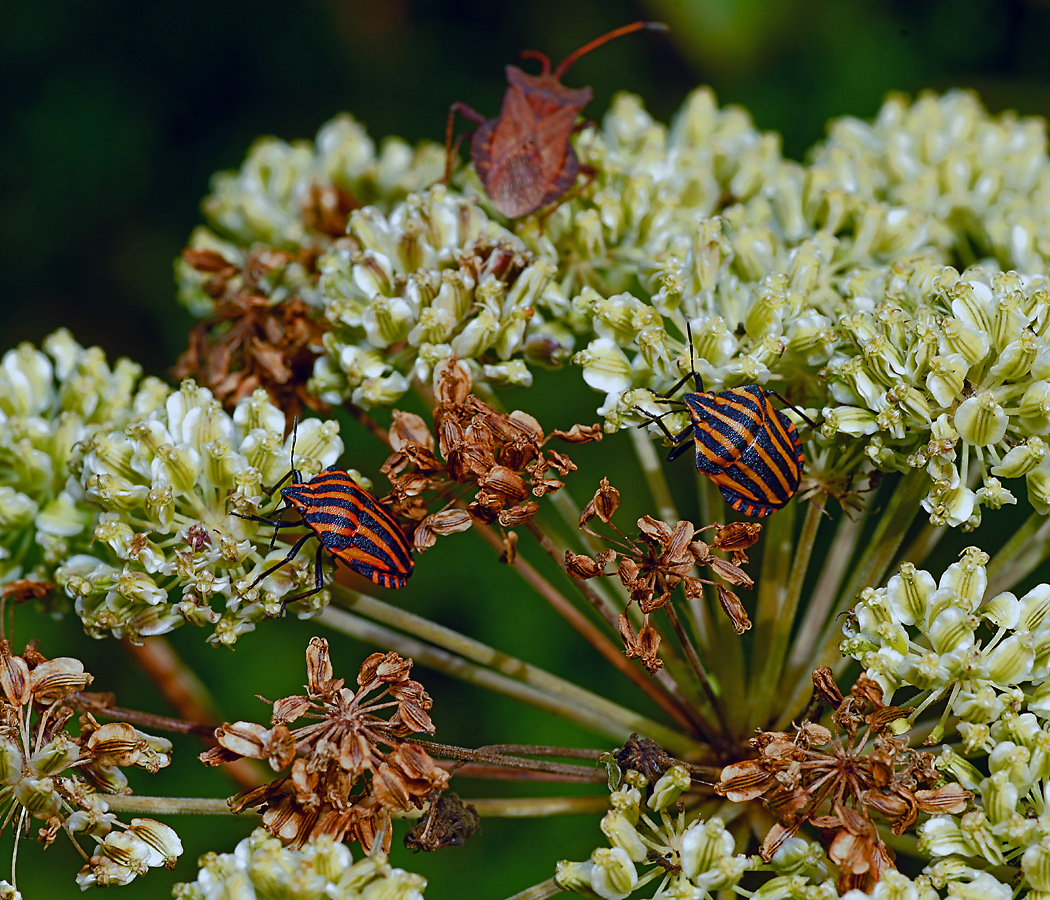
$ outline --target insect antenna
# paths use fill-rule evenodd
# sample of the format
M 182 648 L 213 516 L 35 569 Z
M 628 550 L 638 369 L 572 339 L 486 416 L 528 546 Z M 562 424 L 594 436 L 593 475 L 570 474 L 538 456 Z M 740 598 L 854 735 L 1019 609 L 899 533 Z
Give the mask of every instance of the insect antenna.
M 553 72 L 554 80 L 560 80 L 569 67 L 582 56 L 588 53 L 607 42 L 621 36 L 641 30 L 648 30 L 667 31 L 668 27 L 665 23 L 638 21 L 615 29 L 593 40 L 579 48 L 562 61 Z M 549 59 L 546 66 L 549 67 Z

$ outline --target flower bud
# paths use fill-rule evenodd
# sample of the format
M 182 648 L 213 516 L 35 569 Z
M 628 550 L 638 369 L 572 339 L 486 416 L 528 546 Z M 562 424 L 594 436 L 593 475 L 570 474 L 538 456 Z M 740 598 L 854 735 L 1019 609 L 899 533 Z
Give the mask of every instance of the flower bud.
M 1027 442 L 1018 445 L 1010 449 L 999 464 L 991 468 L 992 474 L 1004 478 L 1016 478 L 1026 475 L 1037 467 L 1042 461 L 1046 453 L 1046 444 L 1038 437 L 1030 437 Z
M 692 881 L 715 866 L 720 859 L 732 856 L 735 848 L 735 842 L 731 834 L 726 830 L 723 821 L 719 818 L 715 817 L 707 821 L 698 819 L 687 828 L 682 836 L 681 863 L 683 873 Z
M 606 814 L 601 821 L 600 826 L 602 831 L 613 846 L 623 849 L 634 862 L 641 862 L 645 860 L 648 850 L 635 827 L 622 812 L 614 810 Z
M 646 805 L 655 811 L 665 810 L 670 807 L 689 786 L 691 781 L 688 770 L 679 764 L 668 769 L 656 782 L 653 786 L 651 795 Z
M 620 848 L 599 848 L 592 852 L 591 861 L 594 867 L 590 874 L 590 883 L 593 890 L 604 900 L 624 900 L 633 890 L 638 880 L 636 869 L 626 851 Z
M 985 446 L 998 443 L 1004 438 L 1009 419 L 991 391 L 984 391 L 979 394 L 964 401 L 959 407 L 954 416 L 954 425 L 963 440 L 975 446 Z

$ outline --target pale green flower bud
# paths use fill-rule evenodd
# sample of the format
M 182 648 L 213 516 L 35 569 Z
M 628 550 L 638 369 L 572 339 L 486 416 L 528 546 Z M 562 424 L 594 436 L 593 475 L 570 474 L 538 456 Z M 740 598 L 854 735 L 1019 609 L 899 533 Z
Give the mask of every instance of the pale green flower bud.
M 989 676 L 992 680 L 1001 685 L 1016 684 L 1027 679 L 1031 672 L 1035 657 L 1033 646 L 1033 638 L 1029 633 L 1012 635 L 1000 643 L 986 657 Z
M 688 771 L 684 766 L 676 765 L 668 769 L 654 784 L 647 805 L 651 810 L 658 811 L 668 809 L 690 785 L 691 779 Z
M 976 723 L 987 723 L 992 721 L 1000 715 L 1005 707 L 1002 700 L 992 687 L 984 685 L 974 691 L 960 691 L 953 702 L 952 711 L 965 721 Z
M 174 522 L 175 508 L 172 489 L 169 485 L 164 487 L 152 489 L 147 493 L 145 507 L 151 523 L 157 531 L 165 534 L 170 533 Z
M 971 763 L 951 748 L 945 746 L 935 761 L 935 765 L 938 770 L 948 775 L 970 791 L 976 791 L 984 777 L 980 771 Z
M 610 394 L 621 393 L 630 387 L 633 377 L 632 367 L 626 356 L 610 339 L 602 338 L 591 342 L 586 349 L 576 354 L 573 359 L 574 364 L 582 366 L 584 370 L 583 375 L 585 382 L 595 390 Z
M 720 818 L 715 817 L 707 821 L 698 819 L 687 828 L 682 836 L 681 859 L 682 871 L 690 881 L 696 882 L 697 878 L 716 866 L 720 859 L 731 857 L 735 849 L 735 841 Z
M 962 750 L 964 754 L 973 755 L 979 752 L 988 752 L 995 747 L 990 735 L 990 727 L 986 724 L 970 722 L 960 722 L 958 728 L 959 733 L 962 738 Z
M 492 383 L 502 385 L 527 387 L 532 385 L 533 378 L 531 373 L 523 361 L 519 359 L 509 361 L 499 365 L 486 365 L 481 368 L 486 380 Z
M 985 567 L 989 561 L 989 555 L 977 547 L 970 546 L 960 554 L 960 561 L 949 566 L 945 571 L 938 584 L 939 589 L 953 591 L 966 603 L 968 610 L 972 611 L 979 606 L 987 587 L 987 573 Z
M 13 785 L 22 777 L 24 762 L 21 749 L 17 743 L 9 738 L 0 736 L 0 784 Z
M 592 852 L 590 859 L 594 867 L 590 874 L 590 883 L 593 890 L 604 900 L 624 900 L 633 890 L 639 879 L 634 865 L 626 851 L 617 847 L 612 848 L 599 848 Z
M 998 509 L 1005 505 L 1013 505 L 1017 502 L 1016 497 L 995 478 L 987 478 L 982 488 L 978 489 L 976 493 L 977 502 L 981 505 L 993 509 Z
M 596 898 L 600 896 L 591 886 L 591 877 L 594 867 L 593 862 L 574 862 L 566 860 L 562 860 L 557 863 L 554 878 L 555 884 L 563 890 L 591 898 Z
M 90 511 L 81 507 L 67 491 L 62 491 L 35 516 L 34 523 L 39 534 L 69 538 L 84 532 L 90 521 Z
M 1027 708 L 1044 720 L 1050 720 L 1050 682 L 1043 682 L 1036 687 L 1027 704 Z
M 1020 604 L 1015 595 L 1009 592 L 1003 592 L 988 601 L 979 608 L 980 615 L 998 627 L 1010 629 L 1015 628 L 1020 617 L 1021 609 Z
M 920 851 L 935 856 L 949 856 L 954 854 L 969 856 L 975 855 L 975 848 L 967 839 L 959 823 L 950 816 L 933 816 L 918 827 Z
M 7 531 L 18 531 L 29 527 L 33 523 L 38 511 L 38 505 L 28 496 L 7 485 L 1 485 L 0 490 L 0 529 Z
M 1017 786 L 1011 782 L 1007 772 L 997 772 L 982 782 L 981 789 L 983 804 L 983 809 L 989 820 L 993 825 L 1008 820 L 1016 810 L 1019 794 Z
M 1027 388 L 1021 400 L 1019 410 L 1021 424 L 1027 432 L 1037 435 L 1045 435 L 1050 433 L 1050 384 L 1045 381 L 1036 381 Z
M 704 318 L 698 318 L 691 321 L 691 329 L 695 354 L 695 359 L 707 361 L 715 366 L 722 365 L 730 359 L 737 350 L 738 342 L 721 316 L 711 316 Z M 683 368 L 689 364 L 688 347 L 686 352 L 679 357 L 679 365 Z
M 994 393 L 990 391 L 983 392 L 964 401 L 959 407 L 954 416 L 954 425 L 962 439 L 971 444 L 978 446 L 985 446 L 998 443 L 1005 435 L 1009 419 L 998 402 Z
M 14 795 L 18 802 L 31 814 L 37 818 L 47 819 L 58 814 L 61 807 L 61 797 L 55 789 L 55 785 L 52 777 L 25 777 L 18 781 L 14 789 Z
M 641 862 L 645 860 L 648 850 L 635 827 L 621 811 L 613 810 L 604 816 L 600 824 L 601 829 L 612 845 L 623 849 L 634 862 Z
M 998 383 L 1004 381 L 1016 381 L 1021 379 L 1029 373 L 1036 359 L 1041 346 L 1038 338 L 1028 330 L 1021 334 L 1020 338 L 1007 345 L 1002 351 L 997 361 L 989 371 L 989 378 Z
M 886 594 L 890 609 L 895 620 L 904 625 L 912 625 L 924 619 L 926 614 L 928 602 L 936 587 L 933 577 L 926 571 L 917 569 L 911 562 L 902 563 L 898 574 L 891 577 L 887 583 Z
M 1043 462 L 1025 476 L 1028 495 L 1029 500 L 1036 511 L 1042 515 L 1050 515 L 1050 459 L 1044 458 Z
M 879 424 L 875 415 L 871 411 L 861 407 L 847 406 L 834 407 L 836 408 L 825 407 L 822 411 L 823 421 L 821 425 L 821 432 L 824 437 L 830 439 L 841 433 L 856 437 L 858 436 L 872 434 L 879 429 Z
M 633 786 L 614 791 L 610 796 L 610 804 L 611 808 L 624 814 L 632 825 L 636 825 L 640 817 L 641 793 L 638 787 Z M 624 776 L 630 775 L 633 770 L 628 770 Z
M 1037 467 L 1042 461 L 1046 453 L 1046 445 L 1039 437 L 1032 437 L 1026 442 L 1010 449 L 999 464 L 991 468 L 992 474 L 1006 478 L 1016 478 L 1026 475 Z
M 990 347 L 987 331 L 982 331 L 965 324 L 957 318 L 947 317 L 942 324 L 944 344 L 948 353 L 958 353 L 963 357 L 968 367 L 973 365 L 985 359 L 988 354 Z
M 398 296 L 392 298 L 377 296 L 364 310 L 362 320 L 369 343 L 376 347 L 385 348 L 398 341 L 405 339 L 408 335 L 413 323 L 413 311 L 408 302 Z
M 80 751 L 79 747 L 65 732 L 60 732 L 50 741 L 31 756 L 28 766 L 35 775 L 54 775 L 63 771 L 77 761 Z
M 502 324 L 497 315 L 488 309 L 482 308 L 474 318 L 470 320 L 464 329 L 451 342 L 454 354 L 463 359 L 472 359 L 476 358 L 493 345 L 502 328 Z
M 796 836 L 789 838 L 783 842 L 774 854 L 770 862 L 771 867 L 778 872 L 784 874 L 805 876 L 814 881 L 826 878 L 828 873 L 827 859 L 822 847 L 817 843 Z
M 1025 631 L 1040 632 L 1050 627 L 1050 586 L 1044 583 L 1036 586 L 1020 598 L 1020 616 L 1016 627 Z
M 396 401 L 408 391 L 410 385 L 408 379 L 398 371 L 386 377 L 367 378 L 354 389 L 351 395 L 352 402 L 365 408 L 369 408 L 380 405 L 388 405 Z
M 1039 843 L 1028 847 L 1022 855 L 1021 862 L 1027 883 L 1033 888 L 1038 891 L 1050 892 L 1050 838 L 1044 837 Z

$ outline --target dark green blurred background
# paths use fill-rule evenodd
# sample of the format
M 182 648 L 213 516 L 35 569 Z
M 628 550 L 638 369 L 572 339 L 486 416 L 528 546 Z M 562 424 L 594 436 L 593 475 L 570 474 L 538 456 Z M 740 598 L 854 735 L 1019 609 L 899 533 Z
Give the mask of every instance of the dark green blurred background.
M 0 18 L 0 308 L 5 349 L 67 325 L 82 344 L 101 344 L 111 356 L 130 355 L 154 374 L 164 374 L 184 345 L 189 319 L 175 304 L 170 265 L 195 223 L 211 172 L 238 166 L 255 137 L 312 138 L 323 121 L 346 109 L 365 122 L 373 136 L 442 140 L 449 103 L 461 99 L 489 116 L 498 110 L 504 67 L 524 48 L 542 49 L 557 59 L 613 27 L 641 18 L 667 21 L 671 33 L 631 35 L 578 62 L 566 79 L 570 86 L 592 85 L 596 98 L 586 112 L 598 120 L 616 90 L 633 90 L 665 122 L 695 84 L 710 83 L 721 100 L 749 107 L 759 127 L 781 131 L 787 154 L 800 159 L 833 115 L 872 116 L 887 91 L 972 86 L 991 109 L 1050 114 L 1050 5 L 1036 0 L 740 0 L 654 0 L 647 2 L 571 0 L 368 2 L 245 0 L 47 0 L 7 4 Z M 458 602 L 463 559 L 485 554 L 469 534 L 440 547 L 398 602 L 630 703 L 637 699 L 612 678 L 509 573 L 493 563 L 472 575 L 470 597 L 492 597 L 485 607 Z M 395 851 L 395 862 L 428 873 L 430 898 L 500 898 L 547 876 L 557 856 L 585 856 L 598 840 L 595 818 L 540 824 L 491 821 L 469 846 L 424 859 Z M 202 650 L 200 633 L 177 632 L 172 640 L 205 676 L 228 717 L 266 720 L 267 708 L 251 697 L 294 694 L 304 682 L 303 651 L 313 626 L 282 620 L 243 640 L 234 654 Z M 475 745 L 500 741 L 596 742 L 543 716 L 420 671 L 435 701 L 434 717 L 442 740 Z M 22 611 L 15 640 L 41 635 L 45 654 L 81 654 L 101 689 L 119 689 L 121 704 L 166 711 L 111 642 L 87 643 L 70 623 L 38 622 Z M 62 838 L 44 857 L 34 845 L 21 850 L 20 885 L 27 897 L 77 897 L 72 875 L 79 863 Z M 516 400 L 552 427 L 593 420 L 594 394 L 565 398 L 563 381 L 557 391 L 519 393 Z M 186 766 L 156 779 L 135 779 L 139 793 L 222 795 L 229 788 L 219 775 Z M 187 860 L 178 877 L 193 878 L 192 860 L 205 849 L 231 850 L 228 822 L 183 821 Z M 158 872 L 122 891 L 125 898 L 163 896 L 173 878 Z M 367 649 L 332 639 L 339 673 L 350 678 Z M 374 475 L 381 453 L 361 446 L 362 469 Z M 596 483 L 595 467 L 581 467 L 589 479 L 574 488 L 581 502 Z M 542 409 L 542 393 L 558 395 L 558 409 Z M 199 749 L 184 742 L 184 758 Z

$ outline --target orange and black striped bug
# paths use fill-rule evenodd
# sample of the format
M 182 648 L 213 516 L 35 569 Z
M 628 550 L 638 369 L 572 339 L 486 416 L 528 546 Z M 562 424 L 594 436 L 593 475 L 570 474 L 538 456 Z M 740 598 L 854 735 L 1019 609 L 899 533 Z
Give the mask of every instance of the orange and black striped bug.
M 326 549 L 334 558 L 375 583 L 388 588 L 404 588 L 413 570 L 414 562 L 405 535 L 393 517 L 372 494 L 360 487 L 346 471 L 333 464 L 306 483 L 301 474 L 294 466 L 295 427 L 293 429 L 290 472 L 265 493 L 271 495 L 290 477 L 293 483 L 279 490 L 284 504 L 268 516 L 237 515 L 241 518 L 266 524 L 275 530 L 269 546 L 272 551 L 279 529 L 306 526 L 311 529 L 298 539 L 284 558 L 261 573 L 246 590 L 253 588 L 266 577 L 294 559 L 304 544 L 313 536 L 320 540 L 315 563 L 315 585 L 311 590 L 283 600 L 282 607 L 323 590 L 322 555 Z M 291 508 L 299 514 L 299 520 L 284 521 L 283 514 Z
M 696 468 L 715 483 L 732 508 L 748 516 L 764 517 L 784 507 L 797 492 L 804 463 L 801 441 L 794 423 L 772 403 L 771 396 L 794 410 L 814 428 L 816 424 L 775 391 L 753 384 L 712 392 L 705 391 L 692 360 L 691 330 L 687 325 L 687 337 L 690 349 L 690 371 L 666 393 L 651 392 L 664 402 L 683 405 L 689 413 L 690 424 L 677 435 L 671 433 L 662 420 L 668 413 L 648 416 L 675 446 L 667 456 L 667 461 L 673 461 L 690 447 L 695 448 Z M 691 379 L 696 389 L 675 400 L 672 395 Z

